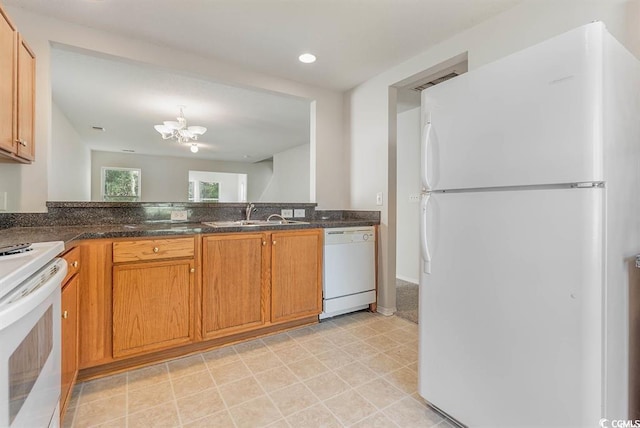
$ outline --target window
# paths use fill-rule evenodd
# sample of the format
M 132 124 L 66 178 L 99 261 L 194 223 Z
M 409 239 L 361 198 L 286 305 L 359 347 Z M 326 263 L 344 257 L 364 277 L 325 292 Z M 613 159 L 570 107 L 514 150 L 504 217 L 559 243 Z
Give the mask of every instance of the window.
M 217 182 L 193 181 L 189 181 L 188 196 L 189 201 L 198 202 L 214 202 L 219 201 L 219 194 L 220 184 Z
M 140 200 L 140 192 L 141 170 L 133 168 L 102 167 L 102 199 L 105 201 L 119 201 L 132 202 Z

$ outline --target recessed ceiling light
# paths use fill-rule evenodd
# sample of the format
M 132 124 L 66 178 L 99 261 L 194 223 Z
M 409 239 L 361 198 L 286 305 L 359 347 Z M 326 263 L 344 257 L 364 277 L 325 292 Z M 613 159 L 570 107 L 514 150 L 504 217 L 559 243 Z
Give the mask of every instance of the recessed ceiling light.
M 316 61 L 316 56 L 310 53 L 304 53 L 299 56 L 299 61 L 303 62 L 304 63 L 312 63 Z

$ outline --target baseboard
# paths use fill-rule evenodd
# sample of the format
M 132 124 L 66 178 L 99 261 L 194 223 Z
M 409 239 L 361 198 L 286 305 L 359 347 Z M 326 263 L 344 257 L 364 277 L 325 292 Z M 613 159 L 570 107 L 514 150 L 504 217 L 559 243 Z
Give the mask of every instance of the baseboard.
M 377 312 L 385 316 L 392 316 L 397 310 L 397 308 L 386 308 L 379 305 L 377 307 Z
M 396 274 L 396 278 L 406 282 L 409 282 L 416 285 L 419 284 L 419 280 L 417 279 L 411 278 Z

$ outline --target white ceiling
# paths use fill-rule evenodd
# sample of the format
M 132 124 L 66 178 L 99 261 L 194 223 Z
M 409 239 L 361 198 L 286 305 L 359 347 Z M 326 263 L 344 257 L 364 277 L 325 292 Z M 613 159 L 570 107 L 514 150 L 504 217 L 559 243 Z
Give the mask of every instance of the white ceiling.
M 54 46 L 51 55 L 53 101 L 58 106 L 81 137 L 82 142 L 94 150 L 112 151 L 133 150 L 137 153 L 246 162 L 256 162 L 298 145 L 309 143 L 310 133 L 310 104 L 308 100 L 224 85 L 141 64 L 105 56 L 96 56 L 61 46 Z M 185 105 L 184 113 L 189 125 L 205 126 L 209 130 L 197 140 L 200 150 L 196 155 L 191 153 L 188 146 L 178 144 L 173 140 L 164 140 L 152 126 L 173 119 L 179 114 L 179 105 Z M 93 130 L 93 126 L 105 127 L 105 132 Z
M 120 34 L 230 62 L 264 73 L 333 89 L 346 90 L 456 34 L 515 5 L 519 0 L 3 0 L 6 4 L 79 24 Z M 298 54 L 309 51 L 319 58 L 315 64 L 303 64 L 297 61 Z

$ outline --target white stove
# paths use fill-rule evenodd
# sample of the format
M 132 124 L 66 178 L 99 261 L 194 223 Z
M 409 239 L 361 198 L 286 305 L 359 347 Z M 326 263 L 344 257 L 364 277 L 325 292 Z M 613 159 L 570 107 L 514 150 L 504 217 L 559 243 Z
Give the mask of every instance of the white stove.
M 62 242 L 33 243 L 28 251 L 0 256 L 0 344 L 0 427 L 58 427 L 61 366 L 60 355 L 60 313 L 61 283 L 67 272 L 66 261 L 55 257 L 65 249 Z

